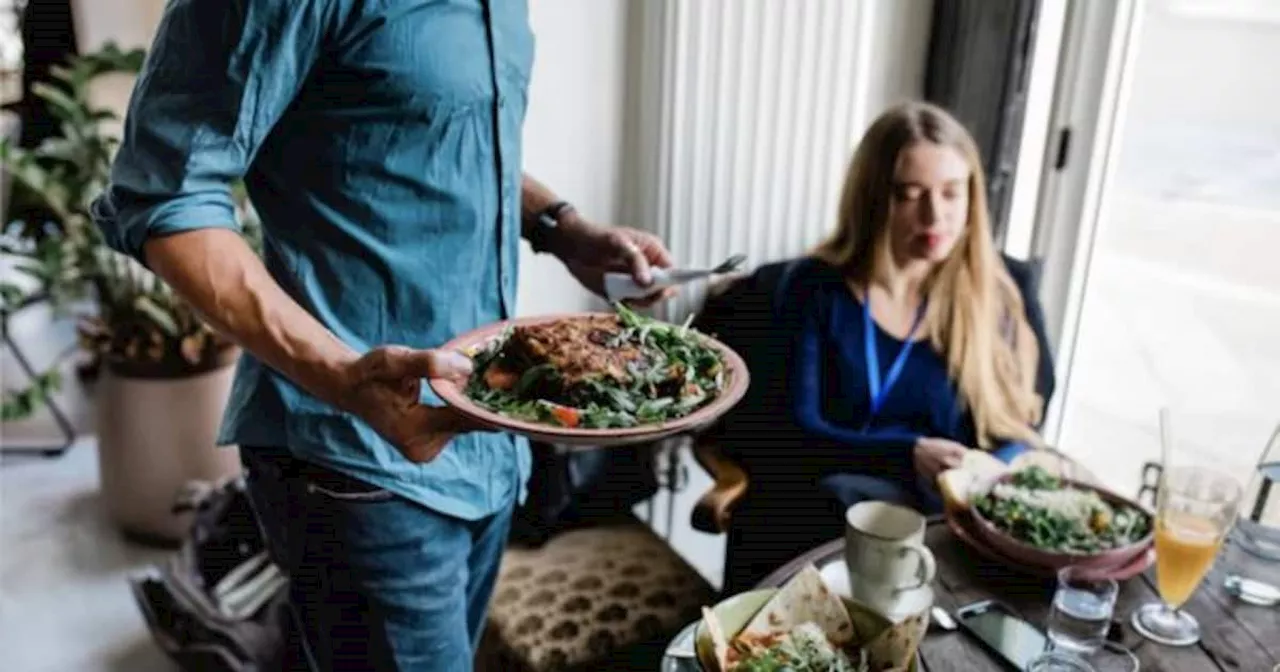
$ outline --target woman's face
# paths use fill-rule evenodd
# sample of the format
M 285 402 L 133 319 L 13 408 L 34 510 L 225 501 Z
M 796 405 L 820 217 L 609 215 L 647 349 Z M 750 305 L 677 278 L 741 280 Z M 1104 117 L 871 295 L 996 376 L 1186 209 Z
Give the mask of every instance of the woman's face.
M 946 259 L 964 232 L 968 216 L 970 168 L 963 155 L 953 148 L 928 142 L 919 142 L 908 146 L 900 154 L 896 165 L 889 218 L 889 236 L 894 256 L 902 262 L 923 260 L 937 262 Z

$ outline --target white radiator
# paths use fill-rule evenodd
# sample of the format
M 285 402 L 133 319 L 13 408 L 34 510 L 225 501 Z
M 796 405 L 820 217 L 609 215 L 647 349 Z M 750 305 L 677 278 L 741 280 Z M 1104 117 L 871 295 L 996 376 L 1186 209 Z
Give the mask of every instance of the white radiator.
M 801 253 L 825 236 L 832 226 L 841 179 L 855 143 L 868 121 L 874 0 L 647 0 L 633 4 L 632 29 L 642 31 L 633 47 L 628 156 L 631 160 L 623 211 L 628 222 L 651 228 L 664 238 L 680 266 L 697 267 L 714 264 L 735 253 L 744 253 L 751 267 Z M 705 287 L 692 288 L 667 307 L 663 318 L 679 322 L 700 304 Z

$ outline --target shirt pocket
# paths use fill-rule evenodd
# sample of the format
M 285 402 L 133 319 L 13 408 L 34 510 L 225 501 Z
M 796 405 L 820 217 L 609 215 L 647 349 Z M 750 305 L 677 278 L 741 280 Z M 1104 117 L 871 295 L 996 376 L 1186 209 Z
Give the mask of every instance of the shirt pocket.
M 326 499 L 344 503 L 371 503 L 391 501 L 396 497 L 390 490 L 369 484 L 353 477 L 322 467 L 310 465 L 302 472 L 303 487 L 308 496 Z
M 411 9 L 368 18 L 352 29 L 355 35 L 341 41 L 337 56 L 325 76 L 324 94 L 332 101 L 337 96 L 367 114 L 370 109 L 420 117 L 430 121 L 461 108 L 477 106 L 493 98 L 487 29 L 477 6 L 460 9 L 448 3 L 413 3 Z

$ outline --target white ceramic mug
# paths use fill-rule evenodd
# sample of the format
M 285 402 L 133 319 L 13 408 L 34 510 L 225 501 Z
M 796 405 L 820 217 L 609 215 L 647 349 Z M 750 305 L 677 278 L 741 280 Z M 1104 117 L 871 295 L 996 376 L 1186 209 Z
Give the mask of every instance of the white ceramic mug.
M 936 575 L 936 560 L 923 541 L 927 521 L 921 514 L 907 507 L 880 501 L 867 501 L 851 506 L 846 513 L 846 534 L 845 557 L 849 573 L 851 597 L 884 613 L 891 612 L 904 593 L 927 586 Z

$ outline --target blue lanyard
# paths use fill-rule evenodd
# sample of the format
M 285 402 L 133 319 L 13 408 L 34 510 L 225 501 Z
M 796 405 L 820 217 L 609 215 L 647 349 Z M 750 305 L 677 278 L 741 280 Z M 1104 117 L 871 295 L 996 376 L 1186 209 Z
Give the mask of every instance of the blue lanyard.
M 901 349 L 886 375 L 882 386 L 876 334 L 870 307 L 870 296 L 868 292 L 863 302 L 864 344 L 870 401 L 870 412 L 867 422 L 868 427 L 880 411 L 890 390 L 900 377 L 911 350 L 915 343 L 914 336 L 923 319 L 927 302 L 922 302 L 918 309 L 914 322 Z

